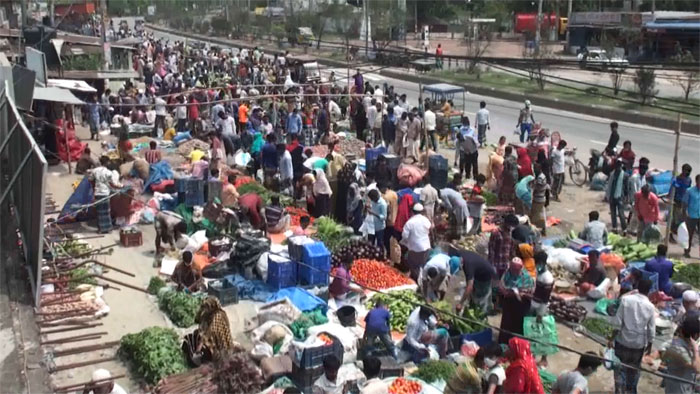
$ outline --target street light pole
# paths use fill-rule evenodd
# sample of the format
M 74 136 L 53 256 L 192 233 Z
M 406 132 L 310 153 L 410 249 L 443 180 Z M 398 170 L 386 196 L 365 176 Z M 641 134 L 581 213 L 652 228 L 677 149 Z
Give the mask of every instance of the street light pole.
M 566 40 L 566 47 L 568 52 L 569 50 L 569 42 L 570 36 L 569 25 L 571 22 L 572 4 L 572 0 L 568 0 L 567 19 Z
M 535 42 L 535 50 L 537 54 L 539 51 L 539 47 L 541 39 L 541 32 L 540 32 L 542 17 L 542 10 L 543 0 L 538 0 L 538 7 L 536 23 Z
M 368 59 L 368 54 L 369 34 L 369 20 L 368 9 L 368 0 L 363 0 L 363 6 L 365 26 L 365 55 Z

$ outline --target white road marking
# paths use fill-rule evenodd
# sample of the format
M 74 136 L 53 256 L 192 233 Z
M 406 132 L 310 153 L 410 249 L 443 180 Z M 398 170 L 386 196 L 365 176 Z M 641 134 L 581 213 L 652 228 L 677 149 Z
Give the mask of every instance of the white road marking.
M 590 140 L 590 142 L 601 145 L 607 146 L 607 142 L 603 142 L 595 140 Z

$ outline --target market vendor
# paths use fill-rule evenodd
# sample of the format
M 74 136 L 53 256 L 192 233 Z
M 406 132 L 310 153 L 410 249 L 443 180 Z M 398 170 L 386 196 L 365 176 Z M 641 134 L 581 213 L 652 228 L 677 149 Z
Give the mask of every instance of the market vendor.
M 443 299 L 447 291 L 450 276 L 458 271 L 460 264 L 460 259 L 456 257 L 453 261 L 449 255 L 442 253 L 437 253 L 430 258 L 420 271 L 418 283 L 422 296 L 429 302 L 434 302 Z
M 109 158 L 104 155 L 100 157 L 100 166 L 90 171 L 88 179 L 94 184 L 94 195 L 95 207 L 97 214 L 98 232 L 103 234 L 111 232 L 112 228 L 112 221 L 110 207 L 110 200 L 109 196 L 117 189 L 121 188 L 119 181 L 119 177 L 117 173 L 108 169 Z
M 262 230 L 266 230 L 265 217 L 262 213 L 262 209 L 264 203 L 261 197 L 255 193 L 247 193 L 239 197 L 238 202 L 242 214 L 249 222 L 254 229 Z
M 235 186 L 236 178 L 237 178 L 235 174 L 229 174 L 227 177 L 227 183 L 223 187 L 221 193 L 221 201 L 223 206 L 227 208 L 235 207 L 237 205 L 238 199 L 240 196 Z
M 451 233 L 455 238 L 460 238 L 467 234 L 467 228 L 469 213 L 467 204 L 461 193 L 450 187 L 440 189 L 439 195 L 445 209 L 448 213 Z
M 289 213 L 285 211 L 280 202 L 280 199 L 278 195 L 273 195 L 270 199 L 270 204 L 263 207 L 262 210 L 266 225 L 267 232 L 273 234 L 283 233 L 288 229 L 291 219 Z
M 127 394 L 127 391 L 119 385 L 113 380 L 110 372 L 105 369 L 97 369 L 92 374 L 91 383 L 87 384 L 81 394 Z
M 402 350 L 411 354 L 411 360 L 415 363 L 425 360 L 429 357 L 428 345 L 436 345 L 440 358 L 444 358 L 446 354 L 449 337 L 447 330 L 443 328 L 436 328 L 437 322 L 437 318 L 434 313 L 429 307 L 423 306 L 419 306 L 413 310 L 408 319 L 406 329 L 406 335 L 403 341 Z
M 523 335 L 524 318 L 530 309 L 530 296 L 534 290 L 535 286 L 535 281 L 523 268 L 523 264 L 520 258 L 514 257 L 510 263 L 508 269 L 503 275 L 499 284 L 499 293 L 503 296 L 502 305 L 502 316 L 498 341 L 500 343 L 507 343 L 512 337 L 512 333 Z
M 594 210 L 594 211 L 589 212 L 589 221 L 584 226 L 583 232 L 579 233 L 579 238 L 590 243 L 592 247 L 597 249 L 606 245 L 608 235 L 605 223 L 599 220 L 599 212 Z
M 666 245 L 660 243 L 657 247 L 657 251 L 656 256 L 652 258 L 645 263 L 644 270 L 650 272 L 658 274 L 658 289 L 668 295 L 670 294 L 672 283 L 671 278 L 673 275 L 673 262 L 666 258 L 668 249 Z
M 493 281 L 498 279 L 495 267 L 486 259 L 479 254 L 475 252 L 462 249 L 458 251 L 457 255 L 462 265 L 466 280 L 466 285 L 465 290 L 459 302 L 456 306 L 457 313 L 461 311 L 469 298 L 471 303 L 485 313 L 489 313 L 492 308 L 491 298 Z
M 311 235 L 311 231 L 308 229 L 311 223 L 310 217 L 306 215 L 300 217 L 299 221 L 299 225 L 294 228 L 293 231 L 293 235 L 296 236 L 307 236 Z
M 588 252 L 588 266 L 583 273 L 581 278 L 576 285 L 578 288 L 580 295 L 586 295 L 591 290 L 595 288 L 605 280 L 606 276 L 605 268 L 600 260 L 600 252 L 594 249 L 593 249 Z M 586 263 L 582 261 L 582 269 Z
M 324 373 L 313 383 L 312 394 L 342 394 L 344 391 L 345 381 L 338 376 L 338 372 L 343 362 L 334 355 L 329 355 L 324 357 L 323 362 L 323 369 Z
M 190 292 L 194 292 L 198 291 L 203 283 L 201 274 L 193 267 L 193 254 L 189 250 L 182 253 L 181 261 L 177 265 L 172 273 L 171 278 L 176 285 L 178 290 L 186 290 Z
M 164 250 L 161 246 L 162 243 L 168 243 L 171 247 L 171 249 L 183 249 L 188 245 L 189 241 L 187 237 L 187 226 L 183 219 L 183 217 L 171 211 L 161 211 L 156 214 L 154 221 L 154 225 L 156 234 L 155 239 L 155 246 L 156 254 L 161 254 Z
M 700 301 L 700 298 L 696 290 L 691 289 L 683 292 L 682 295 L 682 303 L 681 307 L 678 312 L 674 318 L 674 322 L 679 325 L 680 325 L 687 316 L 695 316 L 696 318 L 700 318 L 700 311 L 698 307 L 698 301 Z
M 196 335 L 200 336 L 194 351 L 197 353 L 201 352 L 203 356 L 202 362 L 218 360 L 222 358 L 234 350 L 237 346 L 234 342 L 231 333 L 228 317 L 217 298 L 209 296 L 203 300 L 196 317 L 196 321 L 199 325 Z
M 529 218 L 526 214 L 517 216 L 518 223 L 512 231 L 511 234 L 513 241 L 516 245 L 523 243 L 534 245 L 537 243 L 539 237 L 538 233 L 534 227 L 530 223 Z
M 351 257 L 342 262 L 342 264 L 335 269 L 334 277 L 329 287 L 329 295 L 334 298 L 339 300 L 343 300 L 347 298 L 349 293 L 354 292 L 362 294 L 363 290 L 362 288 L 352 282 L 352 276 L 350 272 L 353 261 Z
M 376 357 L 367 357 L 362 360 L 363 366 L 363 370 L 366 380 L 362 385 L 360 391 L 361 394 L 383 394 L 388 392 L 389 384 L 380 378 L 381 368 L 381 360 Z
M 365 331 L 363 337 L 364 349 L 360 349 L 366 354 L 368 349 L 373 347 L 378 338 L 394 358 L 398 359 L 398 351 L 391 337 L 391 328 L 390 323 L 391 317 L 391 313 L 380 298 L 375 303 L 373 308 L 367 314 L 365 318 Z

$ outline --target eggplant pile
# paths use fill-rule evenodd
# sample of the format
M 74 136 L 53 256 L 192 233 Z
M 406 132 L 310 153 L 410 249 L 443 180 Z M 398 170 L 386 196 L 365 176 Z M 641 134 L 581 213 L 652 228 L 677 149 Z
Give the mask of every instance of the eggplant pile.
M 367 242 L 363 240 L 354 240 L 340 247 L 332 254 L 332 264 L 336 266 L 347 260 L 368 259 L 377 260 L 381 261 L 385 259 L 384 254 L 377 246 L 371 245 Z
M 549 305 L 549 310 L 557 319 L 576 323 L 581 323 L 585 318 L 587 314 L 587 311 L 584 307 L 572 302 L 567 302 L 562 300 L 552 299 Z

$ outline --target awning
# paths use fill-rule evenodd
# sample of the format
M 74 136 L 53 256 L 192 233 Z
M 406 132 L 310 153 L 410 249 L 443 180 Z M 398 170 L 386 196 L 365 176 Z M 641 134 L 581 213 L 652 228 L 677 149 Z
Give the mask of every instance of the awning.
M 34 100 L 42 100 L 46 101 L 66 103 L 66 104 L 81 105 L 86 104 L 79 99 L 68 90 L 55 87 L 41 87 L 35 86 L 34 91 Z
M 98 90 L 91 86 L 87 82 L 80 80 L 58 79 L 48 78 L 48 87 L 54 87 L 72 90 L 87 93 L 96 93 Z

